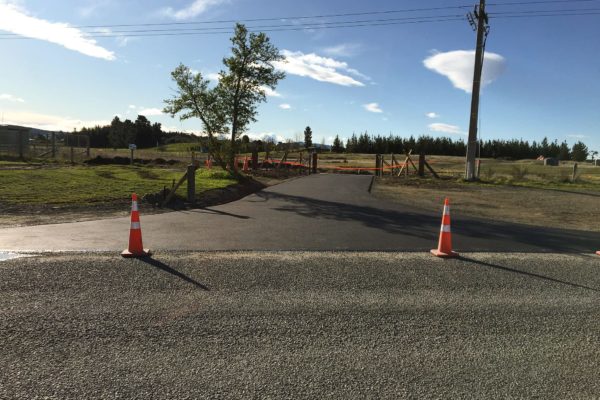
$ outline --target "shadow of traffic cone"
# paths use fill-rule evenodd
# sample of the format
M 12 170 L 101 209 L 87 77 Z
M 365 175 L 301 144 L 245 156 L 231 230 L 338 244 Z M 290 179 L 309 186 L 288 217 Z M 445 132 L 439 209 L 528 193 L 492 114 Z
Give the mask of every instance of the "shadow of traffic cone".
M 450 212 L 449 199 L 445 198 L 443 213 L 438 248 L 436 249 L 432 249 L 431 253 L 438 257 L 447 258 L 453 257 L 457 257 L 458 253 L 452 251 L 451 235 L 450 222 Z
M 142 240 L 141 227 L 140 223 L 138 207 L 137 202 L 137 196 L 134 192 L 132 195 L 132 203 L 131 220 L 129 242 L 128 249 L 125 250 L 120 254 L 124 257 L 141 257 L 150 256 L 151 254 L 150 250 L 143 248 Z

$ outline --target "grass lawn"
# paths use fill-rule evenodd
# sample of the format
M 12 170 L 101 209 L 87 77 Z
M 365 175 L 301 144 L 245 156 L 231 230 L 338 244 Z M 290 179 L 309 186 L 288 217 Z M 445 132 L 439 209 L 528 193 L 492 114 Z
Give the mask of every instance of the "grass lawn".
M 0 170 L 0 201 L 5 204 L 14 205 L 63 204 L 84 204 L 126 199 L 134 192 L 141 196 L 147 193 L 154 193 L 162 190 L 164 186 L 171 187 L 173 179 L 178 180 L 185 172 L 181 169 L 173 169 L 142 166 L 109 166 L 79 166 L 69 167 L 65 166 L 35 169 L 14 169 Z M 222 188 L 235 183 L 235 179 L 223 171 L 207 171 L 202 169 L 197 171 L 196 178 L 196 189 L 198 193 L 209 189 Z M 184 183 L 178 190 L 179 194 L 185 195 L 188 186 Z

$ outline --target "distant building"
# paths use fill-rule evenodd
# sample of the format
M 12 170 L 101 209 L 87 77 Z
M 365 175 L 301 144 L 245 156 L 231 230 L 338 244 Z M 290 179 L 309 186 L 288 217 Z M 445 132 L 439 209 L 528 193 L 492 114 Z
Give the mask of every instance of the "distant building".
M 12 155 L 22 157 L 26 156 L 29 152 L 29 141 L 31 130 L 30 128 L 16 125 L 0 125 L 0 154 Z

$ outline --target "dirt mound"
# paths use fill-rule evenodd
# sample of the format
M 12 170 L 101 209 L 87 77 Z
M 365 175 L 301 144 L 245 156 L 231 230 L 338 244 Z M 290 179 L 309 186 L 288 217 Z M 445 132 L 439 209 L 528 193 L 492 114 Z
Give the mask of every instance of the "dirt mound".
M 98 156 L 94 158 L 84 161 L 85 164 L 92 165 L 130 165 L 130 158 L 126 157 L 117 156 L 113 157 L 106 157 Z M 171 159 L 170 160 L 166 160 L 162 158 L 150 159 L 144 159 L 134 158 L 134 164 L 149 165 L 174 165 L 180 163 L 180 161 Z

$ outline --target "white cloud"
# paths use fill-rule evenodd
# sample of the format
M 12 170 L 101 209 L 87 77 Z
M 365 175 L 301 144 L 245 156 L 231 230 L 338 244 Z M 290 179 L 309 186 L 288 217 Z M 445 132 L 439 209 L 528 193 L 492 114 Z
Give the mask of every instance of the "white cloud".
M 458 126 L 442 123 L 433 123 L 429 125 L 428 126 L 430 130 L 430 131 L 437 132 L 455 134 L 459 134 L 464 135 L 465 133 Z
M 457 50 L 441 53 L 436 53 L 427 58 L 423 62 L 425 67 L 447 77 L 456 88 L 463 90 L 468 93 L 471 93 L 473 80 L 475 51 L 471 50 Z M 505 60 L 501 55 L 493 53 L 487 52 L 485 54 L 482 81 L 482 87 L 489 84 L 498 78 L 502 74 L 505 69 Z
M 430 112 L 426 114 L 427 117 L 431 119 L 439 118 L 439 114 L 438 114 L 434 112 Z
M 330 56 L 337 57 L 351 57 L 357 55 L 360 51 L 362 47 L 359 43 L 344 43 L 334 46 L 327 47 L 322 50 L 325 54 Z
M 139 40 L 139 38 L 133 37 L 128 37 L 120 35 L 114 38 L 118 46 L 121 47 L 126 47 L 129 43 L 134 41 Z
M 25 102 L 25 100 L 19 97 L 9 94 L 0 94 L 0 100 L 4 101 L 17 102 L 21 103 Z
M 280 142 L 285 142 L 286 138 L 282 136 L 272 132 L 262 132 L 260 133 L 246 133 L 246 134 L 250 139 L 251 140 L 260 140 L 264 141 L 268 139 L 272 139 L 275 143 Z
M 286 110 L 288 110 L 292 108 L 290 104 L 284 103 L 279 105 L 279 108 Z
M 43 40 L 60 45 L 68 49 L 76 51 L 89 56 L 109 60 L 115 60 L 114 53 L 98 45 L 96 41 L 86 36 L 84 32 L 65 23 L 59 23 L 51 22 L 31 16 L 22 8 L 13 3 L 9 3 L 5 0 L 0 0 L 0 29 L 20 36 Z
M 206 79 L 207 79 L 214 82 L 219 82 L 220 76 L 218 73 L 208 73 L 205 75 Z
M 138 108 L 134 105 L 132 104 L 127 107 L 130 109 L 134 109 Z
M 50 115 L 41 114 L 29 112 L 13 112 L 9 111 L 4 113 L 4 124 L 10 124 L 19 125 L 53 131 L 61 131 L 70 132 L 75 128 L 79 130 L 84 127 L 90 127 L 98 125 L 106 125 L 110 124 L 110 120 L 81 120 L 76 118 Z
M 150 116 L 157 116 L 162 115 L 162 110 L 157 108 L 147 108 L 143 109 L 140 109 L 137 113 L 139 114 L 137 115 Z
M 86 5 L 82 6 L 78 9 L 79 15 L 84 18 L 88 18 L 95 14 L 102 8 L 108 7 L 113 5 L 111 0 L 94 0 L 92 1 L 88 1 Z
M 285 57 L 285 61 L 280 61 L 273 63 L 275 67 L 289 74 L 312 78 L 318 81 L 347 86 L 363 86 L 365 84 L 348 75 L 353 75 L 365 79 L 366 77 L 356 70 L 349 67 L 347 63 L 330 58 L 320 56 L 314 53 L 305 54 L 299 51 L 295 52 L 284 49 L 281 53 Z
M 266 96 L 271 97 L 276 97 L 280 98 L 283 97 L 280 93 L 266 86 L 261 86 L 261 89 L 264 91 Z
M 378 103 L 373 102 L 373 103 L 364 104 L 363 107 L 366 110 L 370 112 L 377 113 L 382 113 L 383 111 L 380 107 Z
M 570 134 L 566 136 L 570 138 L 582 139 L 590 137 L 589 136 L 581 134 Z
M 165 132 L 180 132 L 197 135 L 198 136 L 204 136 L 204 132 L 203 132 L 199 130 L 189 129 L 185 129 L 181 127 L 173 126 L 161 126 L 161 129 Z
M 195 17 L 203 13 L 210 7 L 219 5 L 228 2 L 228 0 L 195 0 L 186 7 L 178 10 L 175 10 L 171 7 L 164 8 L 160 13 L 172 18 L 179 20 L 183 20 Z

